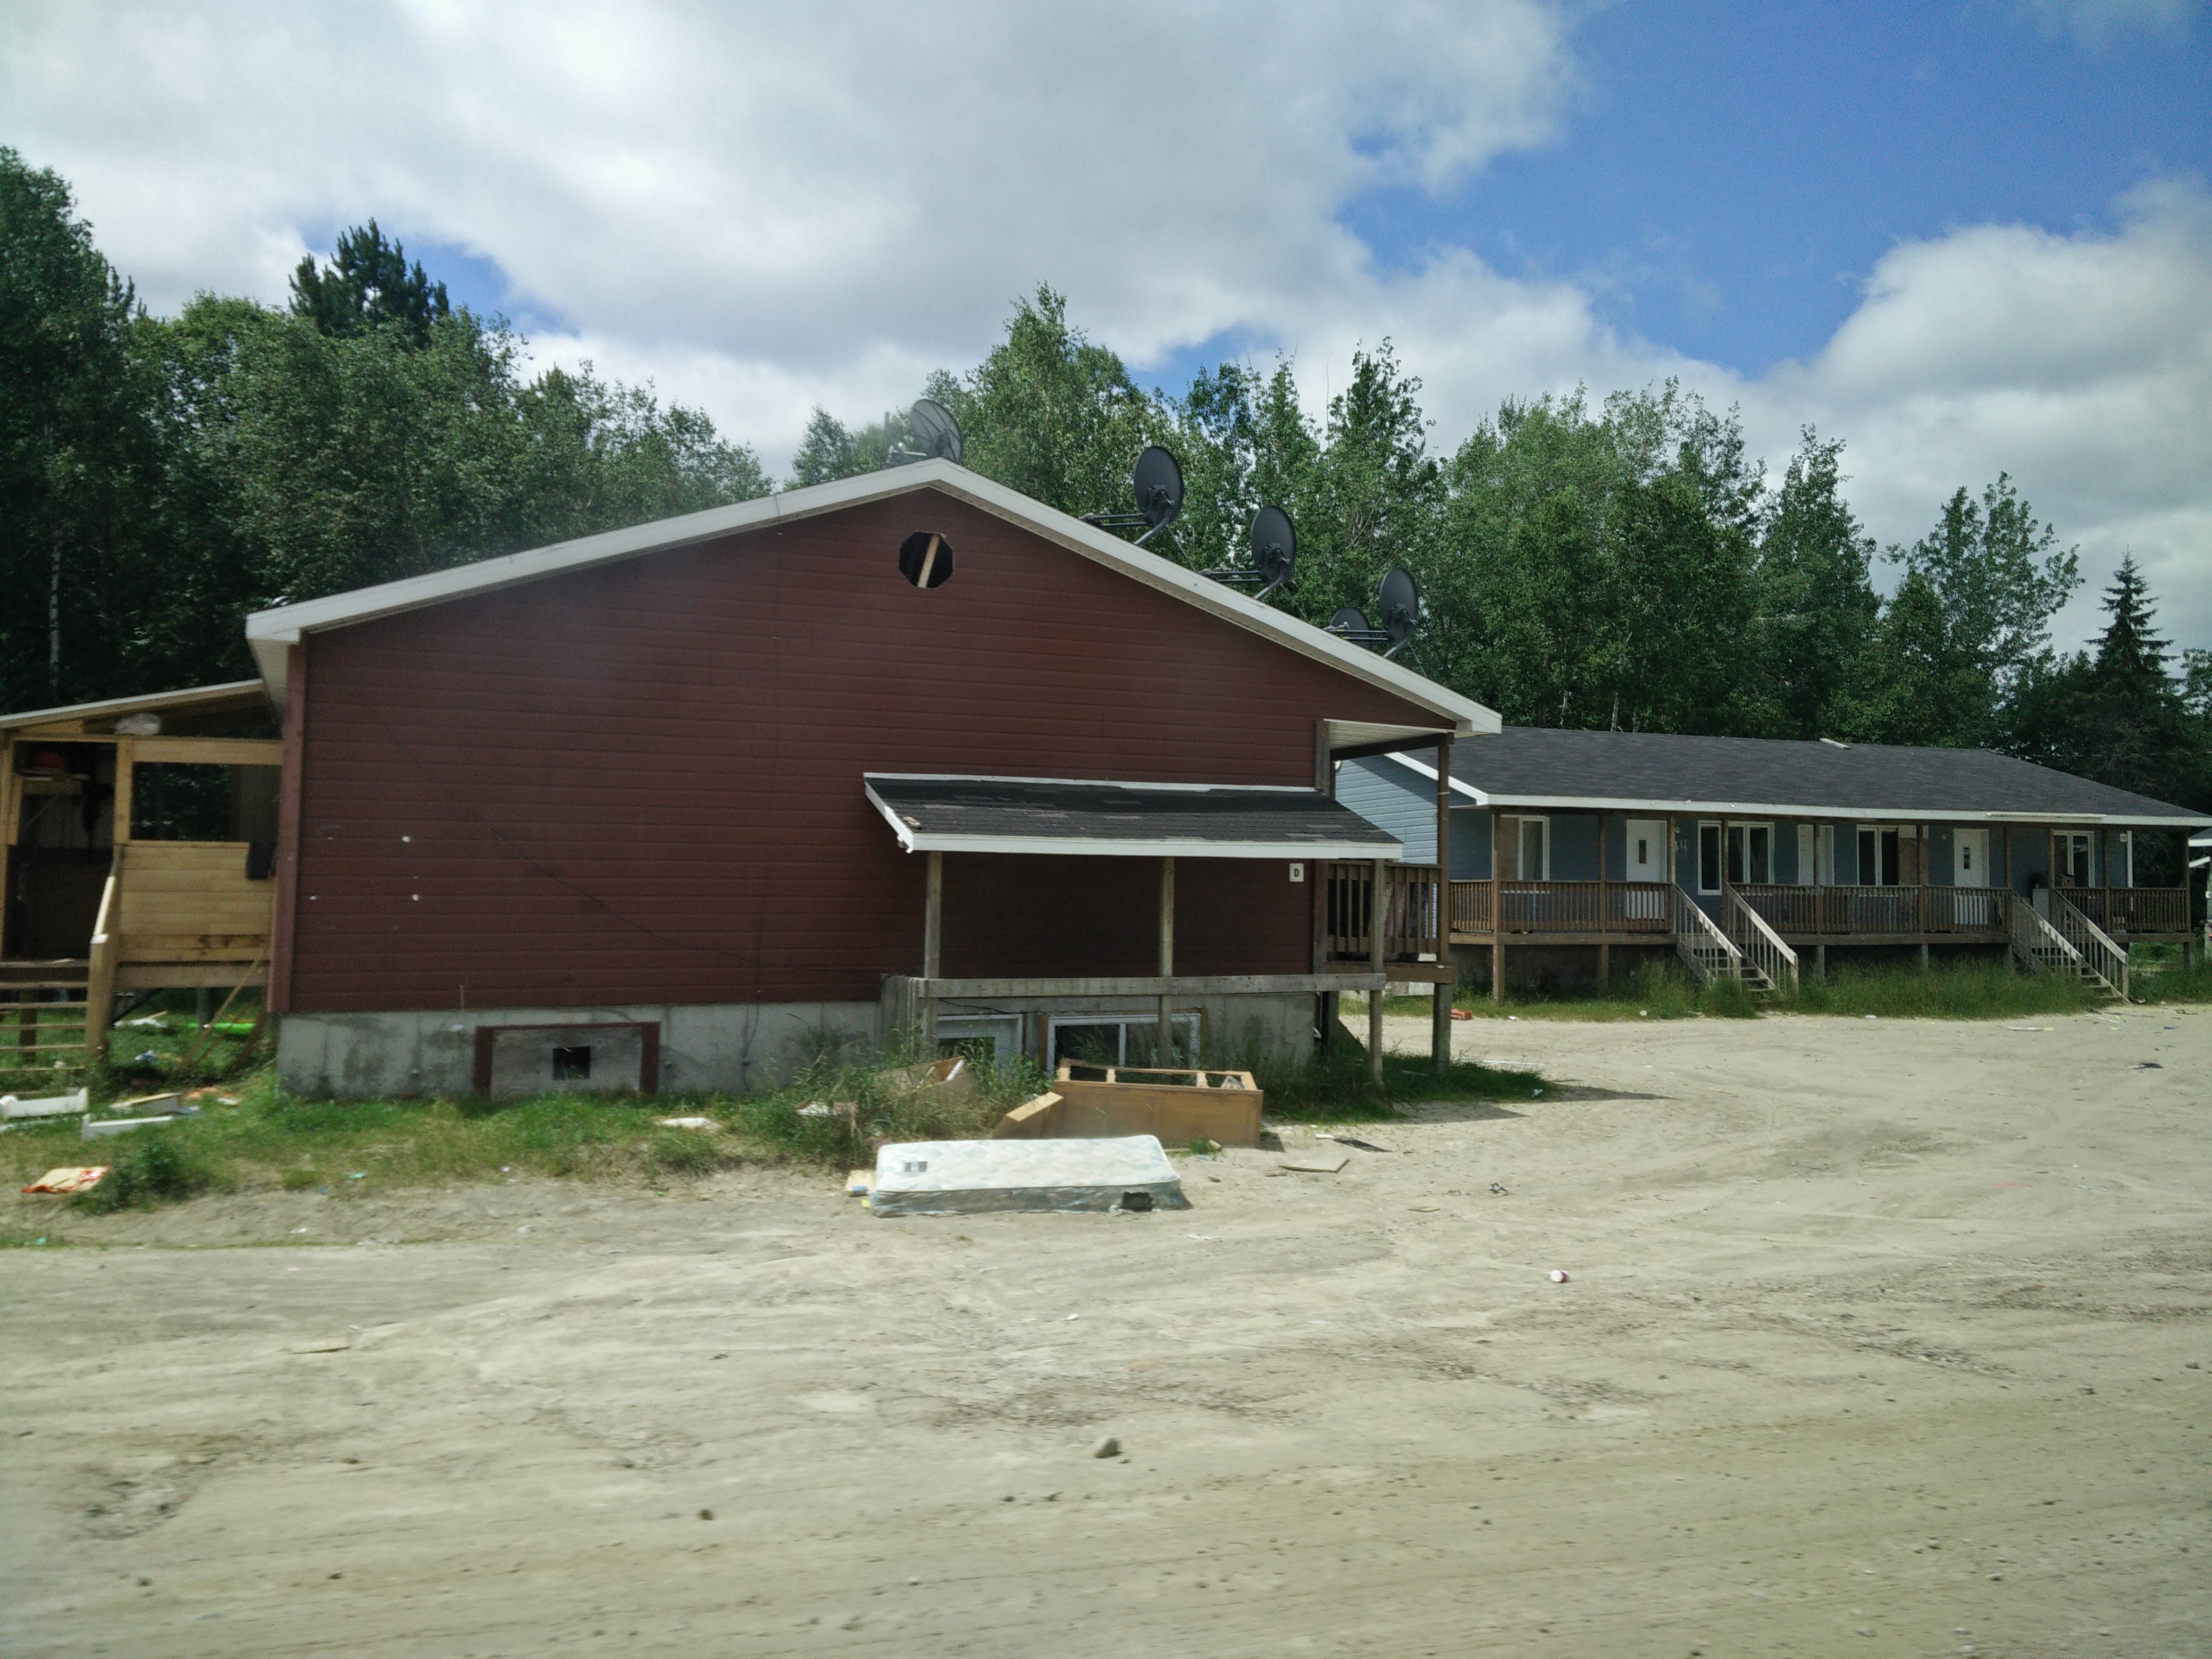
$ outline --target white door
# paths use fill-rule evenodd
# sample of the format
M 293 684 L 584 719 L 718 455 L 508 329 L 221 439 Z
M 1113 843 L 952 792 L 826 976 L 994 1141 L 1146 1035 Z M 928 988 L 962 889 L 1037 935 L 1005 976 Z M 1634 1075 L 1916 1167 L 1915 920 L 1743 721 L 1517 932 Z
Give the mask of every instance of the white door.
M 1666 870 L 1667 827 L 1664 821 L 1629 819 L 1626 823 L 1626 878 L 1631 881 L 1657 882 L 1668 879 Z
M 1989 837 L 1986 829 L 1961 829 L 1954 831 L 1954 884 L 1963 887 L 1986 887 L 1990 884 L 1988 872 Z
M 1659 883 L 1672 879 L 1667 867 L 1668 828 L 1665 821 L 1630 819 L 1626 822 L 1625 878 L 1629 882 Z M 1653 921 L 1665 915 L 1665 896 L 1653 891 L 1632 891 L 1626 896 L 1626 916 L 1636 921 Z

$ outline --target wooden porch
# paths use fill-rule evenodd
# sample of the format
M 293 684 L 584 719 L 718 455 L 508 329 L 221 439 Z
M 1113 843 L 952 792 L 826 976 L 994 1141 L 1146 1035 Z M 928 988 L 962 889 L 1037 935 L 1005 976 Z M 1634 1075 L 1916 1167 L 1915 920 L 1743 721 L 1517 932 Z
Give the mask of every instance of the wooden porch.
M 272 925 L 275 777 L 283 760 L 279 741 L 225 734 L 265 720 L 266 704 L 258 681 L 16 717 L 0 732 L 0 811 L 9 878 L 0 974 L 0 1054 L 12 1046 L 15 1066 L 86 1064 L 102 1055 L 118 995 L 169 988 L 234 989 L 265 983 Z M 184 838 L 210 827 L 238 839 Z

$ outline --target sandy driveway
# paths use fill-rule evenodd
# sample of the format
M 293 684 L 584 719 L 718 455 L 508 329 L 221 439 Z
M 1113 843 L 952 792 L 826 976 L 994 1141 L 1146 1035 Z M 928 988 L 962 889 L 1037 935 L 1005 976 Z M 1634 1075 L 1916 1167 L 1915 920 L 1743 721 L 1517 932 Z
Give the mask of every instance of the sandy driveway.
M 1337 1176 L 1268 1176 L 1263 1154 L 1186 1164 L 1193 1212 L 876 1221 L 819 1180 L 738 1177 L 665 1199 L 538 1183 L 380 1201 L 273 1194 L 105 1224 L 114 1249 L 15 1250 L 0 1258 L 0 1650 L 12 1655 L 972 1654 L 2203 1655 L 2212 1650 L 2212 1014 L 2135 1009 L 2112 1016 L 1973 1025 L 1784 1018 L 1624 1026 L 1480 1023 L 1455 1027 L 1464 1053 L 1539 1067 L 1574 1091 L 1356 1132 L 1379 1146 Z

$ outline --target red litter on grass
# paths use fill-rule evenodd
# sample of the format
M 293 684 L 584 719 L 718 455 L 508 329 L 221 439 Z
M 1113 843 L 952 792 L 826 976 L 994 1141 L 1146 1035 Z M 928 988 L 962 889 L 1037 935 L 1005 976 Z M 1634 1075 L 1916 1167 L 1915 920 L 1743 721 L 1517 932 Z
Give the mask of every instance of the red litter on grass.
M 1551 1271 L 1548 1276 L 1551 1281 L 1554 1283 L 1565 1283 L 1569 1282 L 1569 1274 L 1564 1270 L 1554 1269 Z

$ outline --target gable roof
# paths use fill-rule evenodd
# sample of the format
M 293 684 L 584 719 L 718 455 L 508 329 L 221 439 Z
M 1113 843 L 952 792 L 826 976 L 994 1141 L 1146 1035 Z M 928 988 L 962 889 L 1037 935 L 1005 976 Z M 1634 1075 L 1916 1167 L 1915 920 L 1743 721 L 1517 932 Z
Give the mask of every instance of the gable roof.
M 1454 791 L 1480 805 L 1913 819 L 2059 822 L 2181 828 L 2212 823 L 2212 816 L 1988 750 L 1507 726 L 1494 739 L 1453 753 Z M 1434 779 L 1434 768 L 1401 753 L 1389 758 Z
M 1435 714 L 1439 727 L 1462 735 L 1495 732 L 1501 724 L 1496 713 L 1411 671 L 1172 562 L 948 461 L 932 459 L 465 565 L 450 569 L 257 612 L 247 617 L 246 634 L 272 701 L 283 708 L 288 647 L 306 635 L 554 576 L 927 489 L 969 504 L 1218 617 L 1334 667 Z

